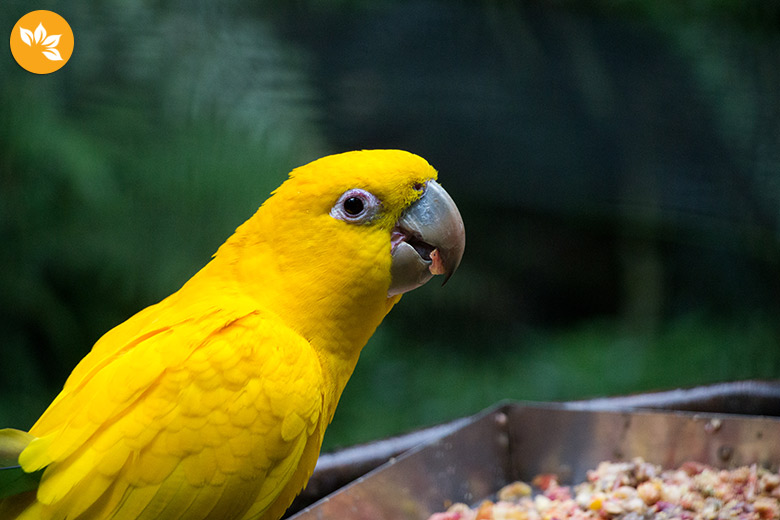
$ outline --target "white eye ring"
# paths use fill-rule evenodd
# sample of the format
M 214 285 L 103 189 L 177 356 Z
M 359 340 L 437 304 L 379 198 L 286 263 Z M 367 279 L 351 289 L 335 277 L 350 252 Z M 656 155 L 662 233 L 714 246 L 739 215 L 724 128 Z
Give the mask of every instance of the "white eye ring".
M 350 223 L 356 223 L 360 224 L 369 222 L 374 218 L 381 208 L 381 203 L 377 197 L 370 193 L 361 189 L 355 188 L 347 191 L 341 195 L 330 211 L 330 215 L 335 219 Z

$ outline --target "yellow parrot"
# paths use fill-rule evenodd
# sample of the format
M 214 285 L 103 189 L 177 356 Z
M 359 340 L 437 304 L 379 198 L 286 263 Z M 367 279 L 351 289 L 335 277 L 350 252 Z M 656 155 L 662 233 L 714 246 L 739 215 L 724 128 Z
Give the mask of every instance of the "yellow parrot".
M 18 472 L 17 488 L 0 501 L 0 518 L 26 520 L 203 520 L 279 519 L 312 474 L 326 429 L 363 346 L 402 294 L 427 282 L 435 274 L 451 275 L 459 265 L 465 245 L 464 225 L 455 203 L 437 181 L 437 172 L 421 157 L 399 150 L 368 150 L 328 156 L 293 170 L 285 183 L 219 248 L 211 261 L 176 292 L 106 333 L 72 372 L 63 389 L 28 433 L 10 429 L 0 431 L 0 460 L 12 461 L 7 470 Z M 23 490 L 26 482 L 37 482 L 37 489 Z

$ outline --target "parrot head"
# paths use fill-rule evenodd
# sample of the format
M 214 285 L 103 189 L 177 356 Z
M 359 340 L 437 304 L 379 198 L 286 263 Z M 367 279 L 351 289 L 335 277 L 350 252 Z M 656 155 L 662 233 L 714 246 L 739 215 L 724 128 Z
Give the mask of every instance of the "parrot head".
M 321 197 L 324 203 L 313 216 L 323 217 L 327 213 L 330 219 L 313 219 L 311 227 L 328 226 L 334 250 L 327 253 L 329 259 L 337 258 L 356 245 L 375 259 L 368 268 L 386 267 L 388 252 L 390 256 L 390 275 L 387 296 L 392 297 L 405 293 L 424 284 L 436 274 L 445 275 L 445 282 L 459 266 L 465 244 L 464 225 L 457 207 L 449 195 L 436 181 L 437 173 L 424 159 L 410 153 L 394 150 L 373 150 L 347 153 L 326 157 L 293 172 L 289 183 L 276 192 L 281 192 L 287 188 L 301 189 L 302 184 L 313 188 L 321 181 L 328 180 L 327 196 Z

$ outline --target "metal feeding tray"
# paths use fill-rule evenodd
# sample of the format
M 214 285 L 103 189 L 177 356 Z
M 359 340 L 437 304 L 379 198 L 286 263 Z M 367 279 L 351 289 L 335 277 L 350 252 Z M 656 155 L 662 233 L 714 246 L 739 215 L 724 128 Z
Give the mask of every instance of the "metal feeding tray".
M 552 404 L 507 403 L 498 405 L 475 416 L 444 425 L 420 435 L 434 438 L 403 453 L 291 517 L 296 520 L 347 519 L 371 519 L 376 520 L 423 519 L 455 502 L 475 503 L 493 494 L 504 485 L 516 480 L 529 481 L 539 473 L 556 473 L 563 484 L 584 481 L 587 470 L 595 468 L 603 460 L 628 460 L 637 456 L 670 469 L 689 460 L 726 468 L 755 463 L 775 470 L 780 466 L 780 418 L 731 414 L 649 410 L 630 408 L 620 410 L 621 401 L 600 400 L 588 402 Z M 351 454 L 357 462 L 362 457 Z

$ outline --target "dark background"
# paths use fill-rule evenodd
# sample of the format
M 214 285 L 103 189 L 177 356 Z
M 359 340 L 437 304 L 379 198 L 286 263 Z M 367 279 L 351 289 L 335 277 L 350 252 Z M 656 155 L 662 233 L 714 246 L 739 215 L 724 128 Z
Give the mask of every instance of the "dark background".
M 29 2 L 6 0 L 0 6 L 0 20 L 8 35 L 17 19 L 34 8 L 55 10 L 69 21 L 77 40 L 72 58 L 60 71 L 40 77 L 16 65 L 7 46 L 0 72 L 0 425 L 28 428 L 60 388 L 72 368 L 103 332 L 180 287 L 295 167 L 325 154 L 360 148 L 403 148 L 422 155 L 440 171 L 440 180 L 460 206 L 467 228 L 467 249 L 459 273 L 442 289 L 435 282 L 404 297 L 367 346 L 325 442 L 330 449 L 473 413 L 501 399 L 560 400 L 629 393 L 739 379 L 780 378 L 780 3 L 766 1 L 401 1 L 199 2 L 163 1 Z

